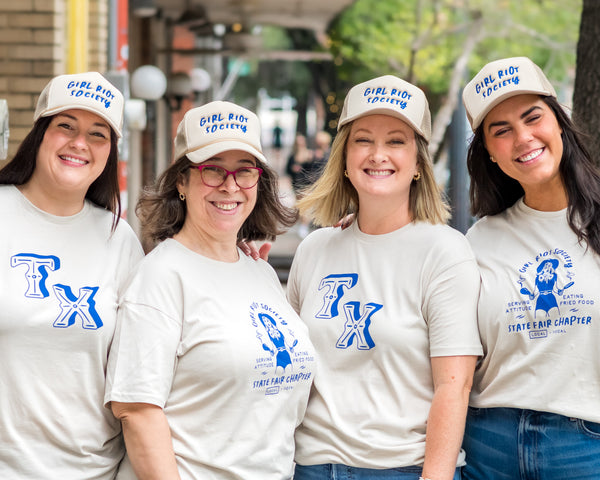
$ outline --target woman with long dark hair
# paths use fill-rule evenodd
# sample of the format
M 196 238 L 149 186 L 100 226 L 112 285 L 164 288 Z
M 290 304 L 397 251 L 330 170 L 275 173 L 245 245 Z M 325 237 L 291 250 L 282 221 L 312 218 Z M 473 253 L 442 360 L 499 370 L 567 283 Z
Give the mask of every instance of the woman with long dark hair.
M 84 478 L 112 480 L 124 453 L 120 424 L 103 405 L 106 365 L 115 327 L 118 295 L 125 278 L 143 254 L 136 236 L 125 222 L 119 221 L 120 207 L 117 171 L 117 141 L 122 132 L 123 98 L 120 92 L 98 72 L 56 76 L 40 94 L 34 117 L 35 124 L 13 158 L 0 172 L 0 213 L 4 226 L 0 241 L 0 383 L 2 390 L 0 401 L 0 477 L 25 479 Z
M 482 281 L 478 313 L 484 356 L 476 369 L 464 441 L 468 462 L 462 473 L 468 480 L 513 480 L 519 478 L 537 478 L 569 480 L 596 478 L 600 469 L 600 363 L 598 345 L 600 330 L 600 230 L 600 175 L 577 130 L 557 100 L 555 91 L 540 68 L 526 57 L 501 59 L 487 64 L 464 89 L 463 99 L 474 134 L 467 159 L 471 180 L 472 213 L 482 218 L 467 233 L 479 264 Z

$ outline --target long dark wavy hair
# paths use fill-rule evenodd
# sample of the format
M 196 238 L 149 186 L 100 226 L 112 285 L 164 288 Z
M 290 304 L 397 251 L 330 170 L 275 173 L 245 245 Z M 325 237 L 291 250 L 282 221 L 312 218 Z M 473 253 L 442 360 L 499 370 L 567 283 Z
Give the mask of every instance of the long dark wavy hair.
M 52 120 L 53 116 L 39 118 L 21 144 L 13 158 L 0 171 L 0 184 L 22 185 L 28 182 L 33 174 L 36 167 L 37 156 L 46 131 Z M 88 200 L 101 207 L 112 212 L 113 218 L 111 231 L 115 230 L 119 221 L 121 212 L 120 193 L 118 178 L 118 137 L 111 127 L 111 148 L 105 168 L 99 176 L 90 186 L 85 196 Z
M 144 189 L 136 207 L 136 213 L 140 220 L 143 240 L 146 251 L 150 250 L 158 243 L 178 233 L 183 226 L 187 213 L 186 202 L 180 199 L 177 187 L 179 183 L 188 181 L 190 165 L 195 165 L 188 158 L 184 156 L 172 164 L 157 180 L 154 185 Z M 298 215 L 297 210 L 283 205 L 280 199 L 277 175 L 273 169 L 264 163 L 257 161 L 259 166 L 264 171 L 259 179 L 256 205 L 251 213 L 242 226 L 237 236 L 238 241 L 267 240 L 273 240 L 296 222 Z
M 580 242 L 585 242 L 596 254 L 600 255 L 600 171 L 595 165 L 583 139 L 584 135 L 579 131 L 554 97 L 542 96 L 543 100 L 553 112 L 562 130 L 563 153 L 559 169 L 566 191 L 568 199 L 567 219 L 570 227 L 577 236 Z M 479 217 L 498 214 L 511 206 L 524 195 L 524 190 L 518 182 L 504 173 L 495 162 L 490 161 L 490 156 L 485 146 L 483 124 L 476 129 L 469 147 L 467 159 L 467 166 L 471 178 L 470 191 L 471 208 L 472 214 Z

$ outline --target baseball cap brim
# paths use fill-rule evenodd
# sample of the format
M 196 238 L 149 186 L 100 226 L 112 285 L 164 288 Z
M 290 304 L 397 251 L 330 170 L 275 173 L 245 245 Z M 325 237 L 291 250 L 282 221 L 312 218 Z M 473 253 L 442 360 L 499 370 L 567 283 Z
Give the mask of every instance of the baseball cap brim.
M 474 130 L 483 123 L 484 119 L 491 110 L 504 101 L 512 97 L 520 95 L 530 94 L 546 96 L 554 96 L 551 92 L 535 89 L 525 89 L 517 91 L 511 91 L 503 94 L 499 96 L 492 101 L 487 105 L 485 109 L 480 112 L 477 117 L 472 119 L 468 116 L 473 129 Z
M 122 137 L 121 129 L 120 125 L 116 125 L 113 120 L 109 117 L 99 112 L 98 109 L 88 107 L 84 105 L 78 104 L 71 104 L 69 105 L 65 105 L 44 111 L 39 117 L 45 117 L 52 116 L 65 111 L 70 110 L 84 110 L 97 115 L 107 122 L 110 126 L 115 132 L 119 139 Z M 34 121 L 38 119 L 35 117 Z
M 396 110 L 389 108 L 376 108 L 365 112 L 359 113 L 352 116 L 349 116 L 339 123 L 338 129 L 345 124 L 349 123 L 362 117 L 370 115 L 385 115 L 397 118 L 405 122 L 419 134 L 427 140 L 428 140 L 431 132 L 427 133 L 422 130 L 421 127 L 414 122 L 407 116 L 402 114 Z
M 264 154 L 249 144 L 236 140 L 223 140 L 218 142 L 184 153 L 191 162 L 198 164 L 206 161 L 226 151 L 239 150 L 250 154 L 265 164 L 268 163 Z

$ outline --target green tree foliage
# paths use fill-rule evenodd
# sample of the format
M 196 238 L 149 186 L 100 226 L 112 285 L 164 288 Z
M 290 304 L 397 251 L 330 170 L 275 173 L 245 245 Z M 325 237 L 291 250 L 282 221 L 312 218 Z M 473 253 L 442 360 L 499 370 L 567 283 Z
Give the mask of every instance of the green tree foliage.
M 502 57 L 526 55 L 537 62 L 557 86 L 573 79 L 577 36 L 583 0 L 358 0 L 340 16 L 330 29 L 331 46 L 340 69 L 340 76 L 351 84 L 357 83 L 373 76 L 393 73 L 424 88 L 435 107 L 437 97 L 447 92 L 453 67 L 470 35 L 477 35 L 477 45 L 468 62 L 468 75 L 472 75 L 487 62 Z M 477 20 L 479 26 L 475 32 L 471 28 Z
M 484 14 L 486 34 L 470 63 L 473 74 L 485 63 L 496 58 L 524 55 L 529 57 L 541 67 L 554 85 L 558 88 L 561 84 L 572 83 L 576 58 L 576 50 L 582 7 L 582 0 L 504 0 L 496 2 L 488 0 L 480 0 L 476 3 Z

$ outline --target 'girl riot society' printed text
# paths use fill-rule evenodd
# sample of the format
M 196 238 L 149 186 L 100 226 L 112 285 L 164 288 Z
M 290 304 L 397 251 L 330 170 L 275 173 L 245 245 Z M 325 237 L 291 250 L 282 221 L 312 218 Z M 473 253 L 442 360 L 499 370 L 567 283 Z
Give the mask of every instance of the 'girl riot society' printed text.
M 504 87 L 512 85 L 518 85 L 520 81 L 518 73 L 519 67 L 517 66 L 509 66 L 509 67 L 498 70 L 496 75 L 492 74 L 488 75 L 482 81 L 477 83 L 475 87 L 476 93 L 481 95 L 485 98 L 489 97 L 492 93 L 497 91 Z
M 363 95 L 367 97 L 367 103 L 373 104 L 378 103 L 385 103 L 398 106 L 403 109 L 405 109 L 407 105 L 407 101 L 411 99 L 412 95 L 407 91 L 394 88 L 382 87 L 378 87 L 374 88 L 366 88 Z
M 108 109 L 111 104 L 111 100 L 115 98 L 115 96 L 111 91 L 111 90 L 101 85 L 94 86 L 92 82 L 84 81 L 72 81 L 67 84 L 67 89 L 70 96 L 90 98 L 99 102 L 104 105 L 104 107 Z
M 245 133 L 247 132 L 248 117 L 241 114 L 237 114 L 231 113 L 227 114 L 221 113 L 209 115 L 200 118 L 200 127 L 204 127 L 207 134 L 214 133 L 220 130 L 224 130 L 231 129 L 240 130 Z

